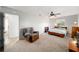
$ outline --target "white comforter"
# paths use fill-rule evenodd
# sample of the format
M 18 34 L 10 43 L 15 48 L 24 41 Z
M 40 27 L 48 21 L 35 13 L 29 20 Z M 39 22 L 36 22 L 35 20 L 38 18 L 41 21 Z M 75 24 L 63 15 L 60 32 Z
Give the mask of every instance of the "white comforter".
M 52 28 L 54 29 L 49 29 L 50 32 L 54 32 L 62 34 L 65 34 L 66 37 L 67 31 L 68 30 L 64 29 Z

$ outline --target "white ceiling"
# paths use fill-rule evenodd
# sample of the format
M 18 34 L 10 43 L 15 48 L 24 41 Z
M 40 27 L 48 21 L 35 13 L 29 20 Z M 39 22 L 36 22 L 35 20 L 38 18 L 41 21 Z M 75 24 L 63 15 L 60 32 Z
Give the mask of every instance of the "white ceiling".
M 29 15 L 39 15 L 40 14 L 41 15 L 48 16 L 51 11 L 53 11 L 55 13 L 61 13 L 61 16 L 66 16 L 79 14 L 79 7 L 77 6 L 9 6 L 7 7 L 12 8 L 23 12 Z

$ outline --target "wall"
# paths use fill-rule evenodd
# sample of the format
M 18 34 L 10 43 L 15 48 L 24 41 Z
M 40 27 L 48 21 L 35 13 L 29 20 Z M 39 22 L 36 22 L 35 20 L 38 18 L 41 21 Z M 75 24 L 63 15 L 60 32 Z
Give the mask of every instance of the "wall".
M 39 31 L 40 34 L 44 32 L 44 27 L 45 27 L 49 25 L 49 21 L 48 17 L 36 15 L 35 16 L 31 15 L 23 14 L 21 15 L 20 16 L 20 29 L 23 28 L 29 27 L 33 27 L 35 29 L 33 30 Z
M 65 17 L 66 22 L 66 26 L 67 26 L 69 31 L 73 30 L 72 29 L 72 26 L 74 26 L 74 23 L 75 21 L 78 22 L 78 16 L 76 15 L 71 15 L 73 16 L 69 16 Z
M 79 14 L 78 16 L 78 27 L 79 25 Z
M 50 22 L 49 26 L 50 28 L 54 28 L 56 20 L 54 19 L 49 19 L 49 24 Z

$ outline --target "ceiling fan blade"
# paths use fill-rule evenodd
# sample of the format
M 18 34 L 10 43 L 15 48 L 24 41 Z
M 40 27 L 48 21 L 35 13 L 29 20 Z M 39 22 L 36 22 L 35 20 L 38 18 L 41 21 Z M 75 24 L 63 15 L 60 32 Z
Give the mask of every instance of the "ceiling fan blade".
M 56 13 L 55 15 L 60 15 L 60 13 Z

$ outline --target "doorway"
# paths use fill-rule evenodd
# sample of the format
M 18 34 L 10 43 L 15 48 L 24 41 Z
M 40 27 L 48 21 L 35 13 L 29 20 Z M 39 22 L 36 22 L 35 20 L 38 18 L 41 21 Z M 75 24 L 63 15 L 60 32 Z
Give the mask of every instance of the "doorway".
M 4 33 L 5 31 L 4 36 L 5 40 L 4 38 L 5 41 L 4 42 L 4 50 L 7 51 L 7 49 L 11 48 L 19 39 L 19 16 L 17 15 L 5 13 L 4 24 L 5 22 L 4 27 Z
M 19 17 L 20 16 L 16 15 L 5 13 L 0 12 L 0 52 L 6 51 L 8 46 L 9 48 L 10 46 L 9 45 L 13 44 L 17 41 L 19 40 Z

